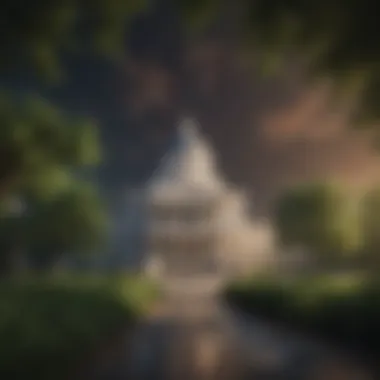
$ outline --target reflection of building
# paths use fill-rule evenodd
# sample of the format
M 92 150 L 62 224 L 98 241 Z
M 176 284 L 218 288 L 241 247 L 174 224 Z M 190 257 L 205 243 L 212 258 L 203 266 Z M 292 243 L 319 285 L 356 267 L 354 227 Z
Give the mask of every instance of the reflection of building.
M 169 152 L 147 186 L 147 221 L 148 225 L 147 236 L 148 242 L 146 260 L 146 268 L 148 272 L 157 276 L 173 277 L 202 276 L 232 274 L 258 262 L 254 257 L 258 258 L 262 253 L 269 254 L 271 239 L 270 229 L 265 225 L 260 225 L 262 231 L 258 234 L 259 229 L 254 229 L 246 213 L 246 204 L 244 195 L 235 189 L 227 185 L 218 172 L 212 149 L 201 135 L 192 121 L 186 120 L 180 125 L 178 144 L 174 150 Z M 258 241 L 265 242 L 264 246 L 255 245 Z

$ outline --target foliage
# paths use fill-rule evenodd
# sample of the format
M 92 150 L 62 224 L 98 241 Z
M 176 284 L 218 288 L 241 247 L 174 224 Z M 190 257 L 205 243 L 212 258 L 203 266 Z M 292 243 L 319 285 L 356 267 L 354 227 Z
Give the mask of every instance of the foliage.
M 32 254 L 32 258 L 40 261 L 49 263 L 49 261 L 59 258 L 63 253 L 78 252 L 84 253 L 93 251 L 100 248 L 106 236 L 107 227 L 105 209 L 101 203 L 99 198 L 92 188 L 88 185 L 84 184 L 77 184 L 50 201 L 35 203 L 25 218 L 24 226 L 26 238 L 25 240 L 26 248 L 30 248 Z
M 179 12 L 182 24 L 185 25 L 185 29 L 191 33 L 195 33 L 202 32 L 215 22 L 214 21 L 220 16 L 221 7 L 221 3 L 216 0 L 179 0 L 175 2 L 176 7 Z
M 0 99 L 0 122 L 2 126 L 0 132 L 0 197 L 20 192 L 27 192 L 36 197 L 48 196 L 53 195 L 70 183 L 70 176 L 68 170 L 86 165 L 98 164 L 100 157 L 100 149 L 95 126 L 85 121 L 76 120 L 65 115 L 57 109 L 41 99 L 34 97 L 28 97 L 18 101 L 4 94 Z
M 364 252 L 369 260 L 371 264 L 375 264 L 374 268 L 378 268 L 379 261 L 380 237 L 380 188 L 376 188 L 366 194 L 361 203 L 361 217 L 364 240 Z
M 123 328 L 130 326 L 146 312 L 148 306 L 152 304 L 156 296 L 155 287 L 139 278 L 126 277 L 122 278 L 78 277 L 68 275 L 61 278 L 27 278 L 22 281 L 2 283 L 0 287 L 0 377 L 16 379 L 22 378 L 51 379 L 68 378 L 83 359 L 113 334 L 118 332 Z
M 230 284 L 226 289 L 224 295 L 229 304 L 241 311 L 286 326 L 294 331 L 303 331 L 310 335 L 318 336 L 318 338 L 329 342 L 343 345 L 347 348 L 364 351 L 375 356 L 379 354 L 378 342 L 380 338 L 380 331 L 378 323 L 380 316 L 380 287 L 378 281 L 368 281 L 362 276 L 352 275 L 341 278 L 332 275 L 304 278 L 288 281 L 273 278 L 257 279 Z
M 97 164 L 100 159 L 100 149 L 94 124 L 65 115 L 57 109 L 41 99 L 33 97 L 18 99 L 3 94 L 0 100 L 0 119 L 2 126 L 0 133 L 0 199 L 1 203 L 0 238 L 2 270 L 7 271 L 15 248 L 25 251 L 39 249 L 39 254 L 46 258 L 51 257 L 68 249 L 89 249 L 97 246 L 101 237 L 104 233 L 105 216 L 99 200 L 87 185 L 82 187 L 74 172 L 83 167 Z M 24 209 L 19 216 L 11 207 L 15 200 L 22 202 Z
M 373 121 L 379 118 L 378 96 L 380 80 L 377 17 L 377 4 L 375 0 L 325 1 L 255 0 L 242 0 L 235 5 L 242 8 L 245 19 L 241 20 L 241 28 L 245 33 L 248 49 L 258 52 L 264 67 L 281 66 L 282 60 L 290 55 L 302 57 L 314 77 L 326 76 L 333 77 L 339 91 L 343 93 L 353 89 L 362 91 L 362 105 L 360 114 L 356 115 L 359 122 Z M 44 75 L 53 78 L 59 77 L 63 53 L 82 54 L 96 51 L 118 56 L 123 52 L 123 40 L 131 20 L 140 12 L 156 6 L 157 2 L 148 2 L 144 0 L 63 0 L 58 2 L 42 0 L 32 3 L 28 1 L 15 2 L 7 1 L 2 12 L 1 33 L 3 63 L 24 62 L 32 62 Z M 224 13 L 232 14 L 234 10 L 217 0 L 178 0 L 171 3 L 178 9 L 182 24 L 205 28 L 214 26 L 216 21 L 222 19 Z
M 272 73 L 281 69 L 286 59 L 296 57 L 309 70 L 309 77 L 316 81 L 325 78 L 333 79 L 335 90 L 330 102 L 342 101 L 345 96 L 356 95 L 360 100 L 360 105 L 353 116 L 357 125 L 364 126 L 372 125 L 380 119 L 378 98 L 380 86 L 380 76 L 379 72 L 380 56 L 377 5 L 376 0 L 352 0 L 348 1 L 334 0 L 329 1 L 259 0 L 243 0 L 234 5 L 240 7 L 243 18 L 240 23 L 240 30 L 244 32 L 243 43 L 249 52 L 255 51 L 255 63 L 261 67 L 263 73 Z M 179 7 L 185 9 L 184 19 L 206 20 L 209 26 L 219 17 L 222 11 L 220 3 L 212 0 L 198 1 L 178 0 Z M 232 7 L 227 8 L 223 11 L 233 13 Z
M 362 107 L 357 117 L 360 122 L 374 121 L 379 118 L 378 96 L 380 79 L 379 73 L 380 51 L 378 46 L 379 36 L 377 25 L 378 21 L 376 15 L 377 3 L 373 0 L 360 0 L 343 1 L 339 0 L 325 1 L 304 1 L 276 0 L 272 2 L 260 1 L 247 1 L 247 22 L 251 31 L 250 35 L 254 42 L 264 54 L 264 63 L 274 59 L 288 56 L 293 54 L 303 57 L 314 77 L 327 76 L 333 77 L 341 94 L 351 89 L 362 89 Z
M 32 64 L 43 76 L 57 81 L 62 74 L 63 56 L 68 54 L 81 55 L 88 53 L 100 54 L 106 57 L 119 58 L 124 52 L 125 43 L 124 39 L 132 20 L 141 12 L 148 12 L 157 6 L 166 6 L 158 1 L 136 0 L 68 0 L 54 1 L 40 0 L 32 4 L 27 1 L 7 2 L 2 13 L 2 21 L 0 30 L 2 39 L 2 55 L 4 63 L 8 63 L 21 60 Z M 210 24 L 219 14 L 219 2 L 215 0 L 176 0 L 168 5 L 178 11 L 182 23 L 193 29 L 198 29 Z
M 8 202 L 8 206 L 3 205 L 3 211 L 0 215 L 0 269 L 6 274 L 10 274 L 15 268 L 13 258 L 19 254 L 21 258 L 28 259 L 29 264 L 36 269 L 48 270 L 63 256 L 67 257 L 94 253 L 101 249 L 107 235 L 107 216 L 100 198 L 90 184 L 77 182 L 54 197 L 42 200 L 25 198 L 22 203 L 16 202 Z
M 338 188 L 327 184 L 307 184 L 288 189 L 278 200 L 275 207 L 275 224 L 282 244 L 286 246 L 300 246 L 320 255 L 339 255 L 355 252 L 360 246 L 360 230 L 357 215 L 353 207 Z
M 122 51 L 124 35 L 131 17 L 144 8 L 146 1 L 142 0 L 97 0 L 93 1 L 79 0 L 68 0 L 56 1 L 40 0 L 36 2 L 22 1 L 7 1 L 4 6 L 1 18 L 2 57 L 4 64 L 11 64 L 16 61 L 25 63 L 31 63 L 43 76 L 55 80 L 60 78 L 61 72 L 62 55 L 65 53 L 80 54 L 87 52 L 113 54 Z

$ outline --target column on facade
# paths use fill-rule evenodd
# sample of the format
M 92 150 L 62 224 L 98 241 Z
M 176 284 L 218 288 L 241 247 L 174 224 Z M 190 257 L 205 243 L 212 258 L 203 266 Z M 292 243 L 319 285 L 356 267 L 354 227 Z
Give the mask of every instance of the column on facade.
M 202 201 L 193 201 L 186 204 L 181 203 L 157 204 L 153 204 L 151 213 L 153 228 L 151 236 L 150 253 L 159 257 L 164 262 L 165 272 L 163 275 L 179 274 L 177 275 L 186 274 L 217 274 L 220 270 L 220 259 L 218 249 L 219 235 L 219 231 L 217 227 L 218 209 L 220 204 L 218 199 L 207 199 Z M 170 228 L 174 225 L 175 229 Z M 155 229 L 157 226 L 162 228 Z

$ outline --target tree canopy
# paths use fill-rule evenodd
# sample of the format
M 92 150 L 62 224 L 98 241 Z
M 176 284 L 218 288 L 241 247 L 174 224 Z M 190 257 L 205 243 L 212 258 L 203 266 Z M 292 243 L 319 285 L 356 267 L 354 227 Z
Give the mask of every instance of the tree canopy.
M 265 66 L 273 66 L 273 62 L 281 63 L 281 59 L 293 55 L 306 62 L 312 78 L 323 76 L 333 77 L 337 87 L 343 92 L 353 88 L 361 90 L 361 106 L 356 118 L 362 123 L 379 119 L 378 95 L 380 86 L 380 76 L 378 68 L 380 63 L 379 33 L 378 29 L 377 4 L 376 0 L 336 0 L 324 1 L 272 0 L 240 0 L 233 5 L 215 0 L 174 0 L 170 3 L 144 0 L 62 0 L 58 1 L 48 0 L 28 1 L 6 1 L 2 11 L 0 28 L 2 41 L 2 63 L 27 62 L 31 63 L 46 75 L 55 77 L 62 62 L 62 54 L 68 52 L 80 55 L 89 51 L 120 55 L 124 54 L 124 38 L 129 25 L 137 13 L 158 6 L 176 8 L 183 25 L 200 23 L 204 26 L 210 26 L 234 5 L 243 7 L 241 24 L 245 33 L 244 38 L 246 47 L 257 52 L 256 57 L 263 62 Z
M 325 1 L 309 1 L 275 0 L 270 2 L 263 0 L 246 2 L 247 6 L 247 20 L 250 32 L 249 36 L 262 52 L 266 52 L 269 59 L 277 58 L 284 54 L 295 54 L 306 59 L 312 77 L 329 76 L 333 78 L 338 88 L 343 91 L 352 88 L 361 89 L 362 100 L 360 111 L 356 116 L 359 122 L 377 121 L 380 115 L 378 99 L 380 80 L 379 68 L 380 60 L 380 51 L 379 42 L 380 32 L 378 28 L 377 2 L 373 0 L 357 0 L 343 1 L 339 0 Z
M 278 199 L 275 210 L 275 222 L 281 243 L 285 246 L 302 246 L 318 257 L 333 260 L 358 249 L 360 245 L 360 231 L 357 216 L 342 192 L 334 186 L 326 184 L 308 184 L 294 187 L 288 190 Z
M 21 66 L 25 68 L 25 63 L 30 64 L 41 73 L 51 79 L 58 79 L 60 72 L 62 55 L 66 53 L 83 54 L 87 52 L 94 52 L 112 54 L 121 53 L 123 46 L 124 35 L 132 16 L 146 6 L 147 0 L 59 0 L 39 0 L 31 2 L 27 0 L 19 0 L 17 1 L 6 1 L 3 7 L 0 26 L 2 63 L 6 65 L 23 62 Z
M 362 200 L 361 209 L 362 223 L 363 227 L 364 243 L 364 252 L 368 259 L 373 263 L 379 264 L 380 260 L 379 254 L 380 244 L 380 188 L 375 188 L 364 196 Z
M 39 268 L 48 268 L 64 255 L 94 253 L 103 246 L 107 233 L 107 220 L 105 208 L 92 185 L 77 180 L 54 197 L 30 200 L 14 198 L 3 211 L 0 220 L 0 271 L 8 271 L 12 269 L 12 261 L 15 251 L 30 259 L 32 266 Z
M 353 122 L 360 126 L 371 126 L 380 119 L 380 110 L 378 96 L 380 92 L 380 48 L 379 44 L 380 36 L 378 25 L 378 3 L 374 0 L 335 0 L 323 1 L 311 0 L 307 1 L 297 0 L 242 0 L 224 7 L 224 12 L 231 10 L 234 6 L 242 9 L 240 24 L 243 31 L 243 46 L 250 52 L 254 51 L 254 58 L 259 67 L 268 72 L 275 71 L 290 57 L 294 58 L 304 65 L 310 80 L 331 79 L 335 90 L 330 101 L 341 101 L 347 96 L 355 95 L 360 103 L 353 113 Z M 175 2 L 182 11 L 183 20 L 207 20 L 209 24 L 223 12 L 221 5 L 229 2 L 218 2 L 213 0 L 193 1 L 178 0 Z
M 98 164 L 100 157 L 100 148 L 95 124 L 65 114 L 45 101 L 34 96 L 17 99 L 9 95 L 0 98 L 0 119 L 2 126 L 0 133 L 0 271 L 7 273 L 12 267 L 12 261 L 15 251 L 25 254 L 36 253 L 37 248 L 41 259 L 47 260 L 53 255 L 72 249 L 85 250 L 96 244 L 102 232 L 104 221 L 103 209 L 96 196 L 78 182 L 77 172 L 81 167 Z M 17 202 L 21 204 L 21 209 L 14 206 Z
M 93 252 L 101 247 L 105 240 L 107 228 L 105 209 L 95 191 L 89 184 L 83 183 L 77 183 L 52 200 L 37 203 L 31 205 L 31 209 L 25 219 L 27 248 L 29 248 L 31 253 L 32 259 L 44 263 L 49 263 L 64 253 L 80 253 Z
M 0 98 L 0 122 L 2 126 L 0 130 L 0 196 L 6 196 L 13 193 L 27 192 L 37 196 L 52 194 L 71 180 L 69 171 L 84 165 L 92 165 L 97 164 L 100 158 L 100 148 L 95 125 L 77 118 L 69 117 L 48 103 L 35 97 L 27 97 L 21 100 L 17 100 L 5 95 Z

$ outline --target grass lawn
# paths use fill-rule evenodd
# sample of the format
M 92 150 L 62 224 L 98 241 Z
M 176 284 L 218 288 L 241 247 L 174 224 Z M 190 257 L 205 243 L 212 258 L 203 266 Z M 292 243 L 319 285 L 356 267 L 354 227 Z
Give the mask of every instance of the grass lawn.
M 113 277 L 87 276 L 65 276 L 36 279 L 32 277 L 0 283 L 0 379 L 65 379 L 77 364 L 93 349 L 112 334 L 129 325 L 133 325 L 146 311 L 157 296 L 156 288 L 150 283 L 138 277 L 123 276 Z

